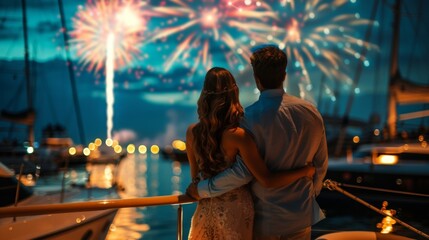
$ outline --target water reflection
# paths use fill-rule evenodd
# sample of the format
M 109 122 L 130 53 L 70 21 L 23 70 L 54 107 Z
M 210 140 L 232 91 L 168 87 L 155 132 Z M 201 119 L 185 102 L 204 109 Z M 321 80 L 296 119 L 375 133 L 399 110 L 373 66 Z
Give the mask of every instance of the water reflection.
M 174 195 L 178 195 L 182 194 L 181 187 L 181 175 L 182 171 L 181 167 L 181 163 L 177 161 L 173 161 L 171 165 L 172 165 L 172 174 L 173 176 L 171 177 L 172 187 L 172 193 L 170 193 Z
M 139 239 L 143 236 L 143 232 L 147 232 L 150 228 L 148 224 L 138 224 L 139 219 L 143 218 L 145 216 L 137 211 L 136 208 L 123 208 L 118 211 L 113 223 L 110 228 L 106 240 L 127 239 Z
M 179 162 L 163 159 L 160 155 L 151 153 L 145 154 L 130 154 L 127 158 L 123 159 L 117 172 L 118 177 L 121 181 L 119 184 L 122 190 L 119 194 L 122 199 L 140 197 L 166 195 L 177 194 L 181 194 L 189 181 L 190 177 L 187 176 L 189 171 L 184 170 L 190 166 Z M 160 206 L 158 207 L 145 207 L 120 209 L 117 214 L 106 239 L 108 240 L 125 239 L 156 239 L 158 240 L 175 238 L 176 234 L 177 214 L 177 206 Z M 190 222 L 190 218 L 185 215 L 184 220 L 185 222 L 184 231 L 189 228 L 186 222 Z M 192 214 L 194 209 L 184 211 L 186 211 Z M 186 236 L 186 231 L 183 236 Z
M 89 175 L 89 183 L 88 183 L 91 187 L 106 188 L 104 189 L 110 188 L 113 186 L 114 182 L 114 176 L 116 176 L 115 172 L 117 168 L 114 164 L 87 164 L 87 165 L 86 169 Z
M 118 171 L 118 178 L 121 182 L 119 183 L 121 191 L 119 191 L 119 195 L 123 199 L 141 197 L 147 196 L 147 155 L 130 155 L 127 158 L 123 160 Z M 144 223 L 140 223 L 140 220 L 146 217 L 140 208 L 123 208 L 118 211 L 113 223 L 106 238 L 107 240 L 126 239 L 141 239 L 144 233 L 151 229 L 150 228 L 149 224 Z
M 151 155 L 150 160 L 151 160 L 150 169 L 148 175 L 150 178 L 150 188 L 151 196 L 155 196 L 159 195 L 159 190 L 158 192 L 159 184 L 159 155 L 157 154 L 153 155 Z

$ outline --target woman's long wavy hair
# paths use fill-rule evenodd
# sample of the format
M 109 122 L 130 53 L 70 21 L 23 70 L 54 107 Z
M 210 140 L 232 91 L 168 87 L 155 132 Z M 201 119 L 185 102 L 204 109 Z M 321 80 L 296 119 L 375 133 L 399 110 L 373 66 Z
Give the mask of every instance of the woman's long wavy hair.
M 239 100 L 239 92 L 234 78 L 228 70 L 218 67 L 214 67 L 208 71 L 205 77 L 204 85 L 198 101 L 198 111 L 199 121 L 193 129 L 194 142 L 193 146 L 195 150 L 196 159 L 200 170 L 203 174 L 203 178 L 213 176 L 220 171 L 225 168 L 227 163 L 225 159 L 224 154 L 221 148 L 221 141 L 223 132 L 228 129 L 232 129 L 238 127 L 244 112 Z

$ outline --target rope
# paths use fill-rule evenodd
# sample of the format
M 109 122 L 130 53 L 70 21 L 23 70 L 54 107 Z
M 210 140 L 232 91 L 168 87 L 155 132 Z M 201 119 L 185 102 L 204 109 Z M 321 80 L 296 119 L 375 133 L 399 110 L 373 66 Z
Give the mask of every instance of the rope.
M 414 192 L 399 191 L 395 190 L 378 188 L 362 186 L 352 185 L 348 184 L 338 183 L 339 186 L 347 187 L 352 188 L 362 189 L 374 191 L 388 192 L 391 193 L 401 194 L 415 196 L 425 197 L 429 197 L 429 194 L 413 193 Z
M 328 179 L 324 181 L 323 186 L 328 189 L 332 191 L 335 190 L 347 196 L 356 201 L 382 215 L 386 217 L 389 217 L 393 219 L 398 223 L 416 233 L 428 239 L 429 239 L 429 235 L 423 232 L 404 222 L 394 216 L 391 216 L 377 208 L 361 199 L 346 191 L 339 187 L 337 182 Z

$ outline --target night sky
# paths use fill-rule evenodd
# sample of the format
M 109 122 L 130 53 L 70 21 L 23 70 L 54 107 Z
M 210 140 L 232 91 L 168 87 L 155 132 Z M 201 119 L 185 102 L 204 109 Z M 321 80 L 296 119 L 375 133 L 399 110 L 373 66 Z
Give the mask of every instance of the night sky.
M 323 114 L 342 116 L 350 93 L 355 95 L 350 117 L 366 121 L 372 113 L 377 112 L 381 118 L 380 127 L 384 126 L 386 111 L 386 97 L 392 36 L 392 12 L 393 0 L 379 1 L 375 14 L 375 19 L 370 19 L 376 0 L 323 1 L 287 1 L 278 0 L 256 1 L 208 1 L 131 1 L 139 12 L 139 22 L 130 17 L 126 24 L 133 25 L 136 31 L 129 39 L 121 31 L 129 25 L 117 27 L 115 31 L 118 47 L 126 50 L 123 56 L 131 58 L 124 62 L 116 61 L 114 95 L 113 136 L 122 143 L 151 144 L 165 145 L 176 139 L 184 139 L 187 126 L 197 120 L 196 105 L 206 70 L 214 66 L 229 68 L 239 83 L 241 104 L 247 106 L 257 99 L 257 95 L 247 54 L 259 44 L 275 44 L 289 52 L 288 75 L 285 88 L 288 93 L 302 97 L 316 104 Z M 57 0 L 27 0 L 28 48 L 33 96 L 31 101 L 37 114 L 36 123 L 36 140 L 40 140 L 42 129 L 48 124 L 63 124 L 75 143 L 89 142 L 98 137 L 106 138 L 106 107 L 104 50 L 98 53 L 96 47 L 102 47 L 104 43 L 97 43 L 103 36 L 104 28 L 91 26 L 95 32 L 92 38 L 83 35 L 77 22 L 83 16 L 78 14 L 88 10 L 98 1 L 63 0 L 70 57 L 73 68 L 84 129 L 85 139 L 80 139 L 68 68 L 65 61 L 67 54 L 62 30 L 59 6 Z M 15 0 L 0 1 L 0 110 L 19 111 L 27 108 L 27 100 L 24 69 L 24 40 L 21 1 Z M 429 16 L 422 11 L 429 8 L 429 1 L 419 0 L 409 0 L 402 3 L 399 56 L 399 69 L 404 77 L 416 83 L 429 85 L 429 72 L 427 57 L 429 53 Z M 25 139 L 25 133 L 22 126 L 0 121 L 0 138 Z M 428 109 L 427 105 L 399 107 L 399 112 Z M 400 123 L 402 127 L 415 127 L 425 122 L 421 120 Z M 106 24 L 102 17 L 95 14 L 93 18 L 94 22 Z M 83 51 L 88 39 L 96 44 Z M 358 64 L 364 65 L 360 74 L 356 71 Z M 91 66 L 92 61 L 98 61 L 100 68 Z M 11 128 L 19 132 L 10 134 Z M 124 14 L 127 19 L 132 14 Z

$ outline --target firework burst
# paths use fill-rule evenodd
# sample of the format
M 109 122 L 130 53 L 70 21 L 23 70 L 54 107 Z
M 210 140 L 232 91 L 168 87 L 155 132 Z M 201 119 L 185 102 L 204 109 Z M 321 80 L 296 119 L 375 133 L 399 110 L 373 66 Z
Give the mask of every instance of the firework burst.
M 109 36 L 113 35 L 115 39 L 113 43 L 114 68 L 117 69 L 125 66 L 137 58 L 140 52 L 139 47 L 143 39 L 147 19 L 153 12 L 146 10 L 142 10 L 146 3 L 136 0 L 102 0 L 94 2 L 89 1 L 85 7 L 79 5 L 79 10 L 73 20 L 73 26 L 74 30 L 70 32 L 71 40 L 72 45 L 76 46 L 77 54 L 83 64 L 88 66 L 88 70 L 93 70 L 97 71 L 104 67 L 107 59 L 108 43 Z
M 249 47 L 256 42 L 252 38 L 253 34 L 263 31 L 267 31 L 272 27 L 266 24 L 268 19 L 276 17 L 274 13 L 269 7 L 261 1 L 231 1 L 219 0 L 221 1 L 209 0 L 196 1 L 188 0 L 171 0 L 163 6 L 158 7 L 154 10 L 170 19 L 165 23 L 166 27 L 158 28 L 148 41 L 161 41 L 174 36 L 178 43 L 173 52 L 167 58 L 163 68 L 166 71 L 170 70 L 174 64 L 180 62 L 191 69 L 191 74 L 202 65 L 206 70 L 213 65 L 215 55 L 223 57 L 231 67 L 243 68 L 243 63 L 247 61 L 251 53 Z
M 113 127 L 114 81 L 114 71 L 132 62 L 139 52 L 139 45 L 142 40 L 143 33 L 146 28 L 145 17 L 149 16 L 150 11 L 143 11 L 144 2 L 136 0 L 101 0 L 94 3 L 89 1 L 85 9 L 82 6 L 73 20 L 74 30 L 69 34 L 73 37 L 72 43 L 77 45 L 77 55 L 81 57 L 81 61 L 88 66 L 88 70 L 93 70 L 98 71 L 104 67 L 106 76 L 107 132 L 107 138 L 111 140 Z
M 359 14 L 344 14 L 337 11 L 351 1 L 345 0 L 324 1 L 316 0 L 305 1 L 301 0 L 296 1 L 292 0 L 280 0 L 279 20 L 273 24 L 272 35 L 269 35 L 272 41 L 287 52 L 292 67 L 300 71 L 300 94 L 303 98 L 306 91 L 312 90 L 312 86 L 309 69 L 315 67 L 321 71 L 327 78 L 347 84 L 351 84 L 352 80 L 345 72 L 346 66 L 351 60 L 344 61 L 346 57 L 352 57 L 369 64 L 368 60 L 359 54 L 361 48 L 376 49 L 376 46 L 355 36 L 357 26 L 366 26 L 375 23 L 367 19 L 362 19 Z M 334 92 L 328 89 L 326 92 Z

